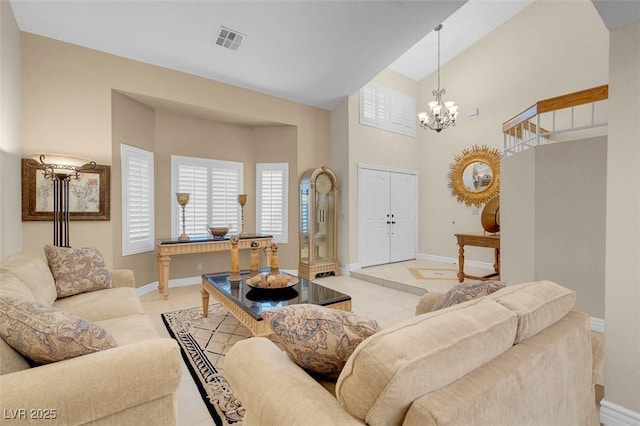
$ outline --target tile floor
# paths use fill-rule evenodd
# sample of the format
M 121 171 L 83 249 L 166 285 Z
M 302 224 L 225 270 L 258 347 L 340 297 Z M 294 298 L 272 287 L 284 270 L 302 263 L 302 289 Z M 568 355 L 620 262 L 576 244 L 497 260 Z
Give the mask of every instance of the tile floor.
M 342 276 L 322 278 L 315 280 L 323 285 L 350 295 L 352 299 L 352 311 L 377 320 L 382 327 L 414 315 L 414 309 L 421 295 L 426 291 L 446 291 L 458 282 L 455 274 L 456 265 L 427 261 L 416 260 L 366 268 L 351 272 L 353 276 Z M 143 306 L 152 319 L 157 330 L 163 336 L 169 336 L 160 316 L 161 313 L 198 306 L 201 304 L 200 282 L 193 285 L 171 288 L 169 300 L 164 300 L 156 291 L 141 297 Z M 189 372 L 184 365 L 182 380 L 177 394 L 178 408 L 178 426 L 197 426 L 214 425 L 209 413 Z M 486 275 L 488 271 L 480 269 L 466 268 L 467 273 Z

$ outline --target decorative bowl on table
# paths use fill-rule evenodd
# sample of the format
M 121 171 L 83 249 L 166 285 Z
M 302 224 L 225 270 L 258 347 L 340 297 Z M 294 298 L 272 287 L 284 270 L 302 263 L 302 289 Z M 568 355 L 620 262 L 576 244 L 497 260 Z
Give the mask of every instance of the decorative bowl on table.
M 294 288 L 290 287 L 286 287 L 281 289 L 276 289 L 280 291 L 271 291 L 268 289 L 265 291 L 255 288 L 251 288 L 246 294 L 246 298 L 251 301 L 262 302 L 272 302 L 272 306 L 276 306 L 277 302 L 285 302 L 296 298 L 300 294 Z
M 294 276 L 286 274 L 259 274 L 245 280 L 245 282 L 248 286 L 254 289 L 267 290 L 279 290 L 291 287 L 298 283 L 299 279 Z
M 205 228 L 209 234 L 212 238 L 221 238 L 228 234 L 232 226 L 230 225 L 226 227 L 219 227 L 206 225 Z

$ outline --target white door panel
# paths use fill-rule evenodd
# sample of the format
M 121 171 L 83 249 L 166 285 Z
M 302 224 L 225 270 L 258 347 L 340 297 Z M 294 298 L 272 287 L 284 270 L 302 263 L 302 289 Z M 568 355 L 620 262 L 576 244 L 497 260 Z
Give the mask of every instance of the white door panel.
M 416 258 L 417 246 L 417 176 L 413 174 L 363 168 L 359 168 L 358 183 L 358 243 L 359 263 L 361 267 L 412 259 Z
M 415 259 L 416 255 L 416 201 L 416 175 L 397 173 L 391 173 L 390 200 L 390 209 L 392 216 L 390 247 L 390 261 L 395 262 L 404 260 Z
M 389 256 L 389 231 L 386 216 L 389 210 L 389 198 L 379 194 L 389 194 L 389 174 L 369 169 L 360 169 L 360 190 L 362 195 L 359 207 L 360 226 L 362 227 L 362 235 L 360 239 L 361 267 L 387 263 Z

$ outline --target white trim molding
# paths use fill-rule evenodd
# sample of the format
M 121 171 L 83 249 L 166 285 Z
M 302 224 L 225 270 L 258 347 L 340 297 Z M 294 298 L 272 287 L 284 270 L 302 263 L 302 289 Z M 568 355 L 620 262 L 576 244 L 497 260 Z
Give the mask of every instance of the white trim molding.
M 349 276 L 350 275 L 350 271 L 361 269 L 358 262 L 355 263 L 347 264 L 340 265 L 340 271 L 341 275 Z
M 416 259 L 419 260 L 424 260 L 438 262 L 442 263 L 457 264 L 457 260 L 451 257 L 448 257 L 428 254 L 418 253 Z
M 600 422 L 606 426 L 640 426 L 640 413 L 635 412 L 619 405 L 603 399 L 600 404 Z
M 598 333 L 605 333 L 605 320 L 600 318 L 592 317 L 590 317 L 590 323 L 591 331 L 600 332 Z
M 181 287 L 182 286 L 197 285 L 201 284 L 202 280 L 200 275 L 196 276 L 169 280 L 168 285 L 169 288 Z M 157 290 L 159 285 L 158 281 L 155 281 L 140 287 L 136 288 L 136 292 L 139 297 Z
M 443 263 L 458 264 L 457 258 L 426 254 L 419 253 L 417 256 L 417 260 L 426 260 L 439 262 Z M 493 263 L 471 260 L 465 258 L 464 264 L 467 266 L 485 269 L 493 271 Z

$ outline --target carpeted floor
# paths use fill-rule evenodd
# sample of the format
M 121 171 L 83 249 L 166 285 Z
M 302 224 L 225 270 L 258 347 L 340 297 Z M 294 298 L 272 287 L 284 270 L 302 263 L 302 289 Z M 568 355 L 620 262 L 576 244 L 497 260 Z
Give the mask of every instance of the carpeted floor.
M 223 307 L 216 303 L 209 306 L 209 314 L 207 318 L 202 318 L 202 308 L 198 307 L 170 312 L 162 314 L 162 319 L 170 334 L 179 344 L 184 360 L 196 383 L 204 401 L 216 424 L 222 426 L 232 425 L 241 426 L 244 410 L 240 402 L 234 395 L 232 390 L 223 375 L 225 353 L 238 341 L 251 337 L 250 331 L 240 323 Z

